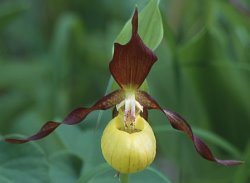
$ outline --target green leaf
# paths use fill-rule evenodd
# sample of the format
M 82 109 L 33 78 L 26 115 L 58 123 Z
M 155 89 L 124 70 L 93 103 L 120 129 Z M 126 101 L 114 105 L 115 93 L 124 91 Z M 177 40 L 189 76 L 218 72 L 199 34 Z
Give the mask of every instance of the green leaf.
M 14 62 L 14 60 L 6 60 L 5 64 L 1 64 L 0 71 L 0 87 L 15 87 L 33 89 L 33 87 L 36 83 L 40 82 L 41 77 L 45 76 L 49 73 L 50 65 L 45 62 L 28 62 L 27 64 L 20 62 Z M 31 80 L 30 78 L 34 76 L 36 76 Z
M 163 39 L 169 47 L 170 51 L 170 54 L 172 54 L 173 59 L 176 63 L 178 60 L 178 50 L 177 46 L 176 39 L 175 35 L 168 22 L 167 18 L 164 16 L 163 15 L 162 20 L 164 35 L 164 39 Z
M 51 165 L 50 168 L 50 176 L 53 183 L 73 183 L 80 177 L 82 166 L 83 164 L 82 159 L 75 155 L 66 151 L 59 151 L 59 152 L 53 155 L 49 158 L 50 160 Z
M 62 126 L 56 130 L 56 133 L 61 140 L 65 147 L 68 151 L 72 152 L 82 159 L 84 162 L 83 172 L 87 171 L 93 168 L 97 164 L 101 164 L 99 163 L 103 162 L 100 145 L 100 141 L 102 132 L 99 130 L 91 129 L 87 129 L 86 124 L 84 130 L 80 130 L 79 126 Z
M 14 91 L 16 92 L 10 92 L 7 94 L 1 97 L 0 98 L 0 104 L 1 102 L 0 109 L 1 113 L 0 118 L 0 125 L 1 133 L 8 133 L 9 127 L 15 123 L 8 123 L 8 121 L 14 121 L 18 114 L 23 111 L 27 109 L 31 104 L 31 99 L 27 99 L 27 97 L 25 97 L 29 95 L 22 95 L 21 93 Z
M 161 41 L 163 37 L 163 29 L 162 20 L 160 12 L 158 5 L 159 5 L 159 1 L 157 0 L 150 0 L 146 7 L 139 13 L 139 34 L 142 39 L 147 46 L 153 50 L 157 48 Z M 129 20 L 125 25 L 124 27 L 116 39 L 115 42 L 119 42 L 121 44 L 126 44 L 129 40 L 131 36 L 131 20 Z
M 182 64 L 191 64 L 189 63 L 195 64 L 193 63 L 205 64 L 209 62 L 213 62 L 218 60 L 217 59 L 222 57 L 224 53 L 220 50 L 223 50 L 221 43 L 210 30 L 206 29 L 204 29 L 198 33 L 183 46 L 180 48 L 179 53 L 180 59 Z
M 101 164 L 90 171 L 86 174 L 81 177 L 76 183 L 102 183 L 113 183 L 118 182 L 118 177 L 115 176 L 115 171 L 106 163 L 102 164 Z M 171 182 L 166 176 L 156 169 L 152 167 L 149 167 L 144 170 L 144 171 L 137 173 L 133 174 L 129 174 L 129 182 L 144 183 L 150 183 L 154 182 L 161 183 L 171 183 Z
M 30 143 L 21 145 L 17 145 L 9 144 L 4 142 L 0 142 L 0 150 L 1 148 L 0 155 L 0 182 L 6 183 L 10 182 L 17 183 L 50 183 L 49 176 L 49 166 L 48 161 L 46 155 L 38 145 L 34 143 Z
M 96 176 L 99 176 L 97 175 L 102 174 L 111 170 L 111 168 L 107 163 L 103 163 L 105 164 L 102 164 L 93 169 L 81 177 L 80 177 L 76 183 L 84 183 L 88 182 L 93 178 Z
M 130 174 L 130 179 L 129 179 L 131 183 L 135 182 L 138 183 L 150 183 L 154 182 L 161 183 L 171 183 L 171 181 L 162 173 L 156 169 L 150 166 L 151 167 L 147 167 L 146 169 L 141 172 L 139 172 L 134 174 Z
M 6 178 L 1 175 L 0 176 L 0 182 L 7 183 L 16 183 Z
M 235 175 L 234 180 L 233 182 L 242 183 L 244 183 L 249 182 L 250 178 L 250 173 L 249 175 L 250 169 L 250 142 L 246 147 L 246 149 L 244 157 L 245 164 L 241 165 Z
M 58 91 L 54 98 L 55 105 L 58 107 L 55 110 L 55 114 L 59 116 L 63 116 L 63 114 L 67 113 L 69 105 L 73 95 L 77 95 L 79 91 L 85 91 L 80 87 L 72 83 L 72 80 L 79 83 L 83 81 L 83 78 L 80 78 L 80 74 L 79 71 L 82 72 L 82 69 L 78 70 L 79 65 L 81 62 L 75 58 L 75 55 L 79 55 L 80 51 L 82 52 L 84 46 L 86 41 L 85 38 L 84 28 L 82 22 L 78 17 L 73 14 L 66 13 L 61 17 L 57 23 L 54 36 L 52 42 L 51 57 L 52 69 L 57 71 L 54 74 L 53 87 Z
M 66 14 L 60 18 L 56 26 L 55 34 L 53 39 L 52 46 L 52 51 L 53 55 L 52 55 L 56 60 L 57 58 L 56 63 L 60 63 L 60 65 L 65 64 L 70 61 L 72 61 L 67 58 L 72 50 L 70 50 L 71 46 L 72 39 L 73 37 L 74 43 L 73 45 L 77 45 L 80 48 L 84 46 L 84 42 L 85 38 L 84 29 L 82 22 L 78 17 L 72 14 Z
M 156 175 L 165 182 L 167 183 L 171 183 L 171 181 L 162 173 L 156 169 L 152 167 L 148 167 L 147 170 L 148 170 Z
M 239 10 L 241 9 L 236 7 L 238 6 L 234 4 L 240 3 L 238 5 L 243 7 L 247 9 L 250 9 L 246 7 L 248 6 L 244 6 L 244 4 L 239 1 L 240 2 L 233 3 L 229 3 L 221 1 L 215 1 L 214 0 L 215 4 L 214 8 L 217 8 L 220 13 L 223 12 L 224 16 L 228 17 L 227 18 L 231 23 L 234 27 L 238 27 L 242 26 L 246 27 L 246 25 L 249 25 L 249 16 L 247 16 L 242 12 Z
M 22 13 L 29 8 L 27 2 L 23 2 L 25 1 L 21 2 L 23 3 L 19 2 L 15 4 L 11 2 L 12 3 L 2 3 L 0 7 L 0 30 L 13 20 L 15 19 Z

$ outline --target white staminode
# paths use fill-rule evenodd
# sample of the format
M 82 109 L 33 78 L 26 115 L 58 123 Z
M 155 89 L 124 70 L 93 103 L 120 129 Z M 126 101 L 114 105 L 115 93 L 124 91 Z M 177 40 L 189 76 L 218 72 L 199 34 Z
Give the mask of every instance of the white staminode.
M 125 128 L 127 128 L 129 127 L 133 129 L 135 125 L 134 123 L 135 121 L 136 115 L 143 111 L 143 107 L 135 98 L 135 94 L 133 93 L 127 93 L 125 99 L 126 100 L 124 100 L 115 106 L 118 112 L 120 108 L 124 106 L 124 124 Z

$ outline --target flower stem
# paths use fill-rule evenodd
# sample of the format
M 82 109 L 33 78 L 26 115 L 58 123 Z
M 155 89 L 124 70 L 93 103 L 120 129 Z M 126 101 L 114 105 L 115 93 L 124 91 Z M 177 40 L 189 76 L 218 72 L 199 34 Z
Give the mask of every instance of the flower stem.
M 120 182 L 123 183 L 128 183 L 129 181 L 129 174 L 120 174 Z

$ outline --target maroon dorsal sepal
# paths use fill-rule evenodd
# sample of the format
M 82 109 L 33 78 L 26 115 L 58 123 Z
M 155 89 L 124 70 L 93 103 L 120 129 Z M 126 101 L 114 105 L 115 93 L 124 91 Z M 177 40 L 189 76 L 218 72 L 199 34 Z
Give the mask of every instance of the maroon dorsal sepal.
M 143 42 L 138 33 L 138 10 L 136 9 L 133 16 L 132 21 L 132 32 L 130 41 L 124 45 L 117 43 L 114 44 L 114 54 L 112 59 L 109 65 L 110 71 L 115 80 L 121 88 L 130 88 L 135 89 L 139 88 L 145 79 L 149 72 L 152 66 L 157 60 L 156 56 Z

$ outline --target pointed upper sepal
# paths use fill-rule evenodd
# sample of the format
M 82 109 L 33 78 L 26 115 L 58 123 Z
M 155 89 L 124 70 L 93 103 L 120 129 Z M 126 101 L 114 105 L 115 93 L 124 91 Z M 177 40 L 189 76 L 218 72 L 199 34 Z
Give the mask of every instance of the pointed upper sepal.
M 210 161 L 212 161 L 225 166 L 229 166 L 238 165 L 244 163 L 243 161 L 233 160 L 221 160 L 216 158 L 213 154 L 209 148 L 201 139 L 194 135 L 191 127 L 184 118 L 183 118 L 178 114 L 175 112 L 165 109 L 161 108 L 159 104 L 148 94 L 147 93 L 142 91 L 138 91 L 136 94 L 137 101 L 141 103 L 140 104 L 149 109 L 157 109 L 163 112 L 169 121 L 172 127 L 177 130 L 184 132 L 192 141 L 198 153 L 204 158 Z
M 118 43 L 115 43 L 114 48 L 114 54 L 112 59 L 109 65 L 110 71 L 112 75 L 121 88 L 131 88 L 138 89 L 143 82 L 148 74 L 153 64 L 156 62 L 157 58 L 155 54 L 144 44 L 138 33 L 138 11 L 136 8 L 132 20 L 132 33 L 130 41 L 126 45 L 122 45 Z
M 105 110 L 110 108 L 121 102 L 124 98 L 124 94 L 122 90 L 117 90 L 105 96 L 95 103 L 92 107 L 88 108 L 79 108 L 74 110 L 61 122 L 47 121 L 37 133 L 25 139 L 17 139 L 11 138 L 5 139 L 5 141 L 10 143 L 19 144 L 25 143 L 27 142 L 41 139 L 47 136 L 51 133 L 58 127 L 63 124 L 70 125 L 78 124 L 79 123 L 91 112 L 97 110 Z

